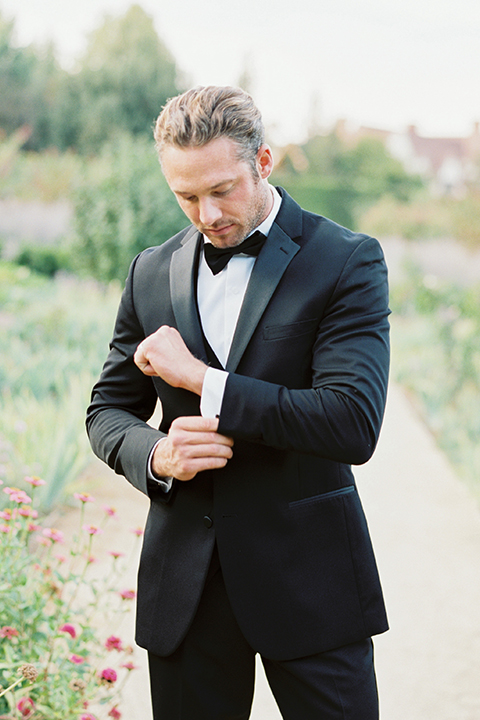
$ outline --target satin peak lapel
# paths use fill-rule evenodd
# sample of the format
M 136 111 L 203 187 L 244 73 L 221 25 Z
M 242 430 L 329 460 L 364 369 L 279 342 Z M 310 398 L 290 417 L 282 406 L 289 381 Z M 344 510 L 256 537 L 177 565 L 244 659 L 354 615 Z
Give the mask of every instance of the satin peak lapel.
M 196 279 L 197 261 L 200 239 L 200 233 L 193 227 L 186 235 L 180 248 L 173 253 L 170 266 L 170 284 L 172 305 L 178 329 L 185 343 L 191 352 L 198 358 L 208 363 L 206 354 L 202 331 L 199 319 L 195 294 L 197 284 Z
M 300 248 L 275 222 L 263 248 L 255 263 L 249 282 L 237 324 L 226 366 L 226 370 L 231 372 L 235 371 L 255 329 L 287 267 Z

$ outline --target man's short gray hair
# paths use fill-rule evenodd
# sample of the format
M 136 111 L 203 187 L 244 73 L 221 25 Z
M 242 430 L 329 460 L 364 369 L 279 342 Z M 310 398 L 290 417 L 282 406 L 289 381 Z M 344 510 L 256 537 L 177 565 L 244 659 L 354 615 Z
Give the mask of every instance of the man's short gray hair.
M 229 86 L 208 86 L 194 88 L 169 100 L 162 110 L 156 122 L 154 135 L 160 159 L 165 146 L 174 145 L 181 147 L 202 146 L 219 137 L 226 137 L 238 143 L 239 159 L 249 162 L 256 174 L 256 158 L 258 150 L 264 142 L 265 133 L 261 115 L 251 96 L 241 89 Z

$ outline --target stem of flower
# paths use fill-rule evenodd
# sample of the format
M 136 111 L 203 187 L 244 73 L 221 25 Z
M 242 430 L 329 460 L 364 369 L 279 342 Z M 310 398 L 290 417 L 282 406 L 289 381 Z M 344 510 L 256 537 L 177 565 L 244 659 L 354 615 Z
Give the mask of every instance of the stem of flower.
M 21 677 L 8 687 L 0 692 L 0 698 L 13 689 L 22 682 L 26 678 L 22 677 Z

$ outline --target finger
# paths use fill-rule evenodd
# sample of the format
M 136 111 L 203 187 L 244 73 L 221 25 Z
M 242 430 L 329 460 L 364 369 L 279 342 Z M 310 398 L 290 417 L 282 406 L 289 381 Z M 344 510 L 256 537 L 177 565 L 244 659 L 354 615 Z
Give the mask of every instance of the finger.
M 144 351 L 143 344 L 142 342 L 137 348 L 134 354 L 133 358 L 134 362 L 139 368 L 144 373 L 144 368 L 148 367 L 149 363 Z
M 139 366 L 139 368 L 143 373 L 144 374 L 148 376 L 154 376 L 158 377 L 158 373 L 156 371 L 150 364 L 151 363 L 145 363 L 143 366 Z
M 216 457 L 230 459 L 233 455 L 232 446 L 226 444 L 214 443 L 204 443 L 200 444 L 196 444 L 182 445 L 177 447 L 173 445 L 174 452 L 178 458 L 185 459 Z
M 228 459 L 216 457 L 208 457 L 206 458 L 196 459 L 189 462 L 185 462 L 182 468 L 174 477 L 182 482 L 192 480 L 198 473 L 203 471 L 220 469 L 226 466 Z
M 211 444 L 232 447 L 234 443 L 232 438 L 213 432 L 207 432 L 186 430 L 178 428 L 174 428 L 170 430 L 169 435 L 173 445 L 177 446 L 186 445 L 194 445 L 192 446 Z
M 207 442 L 217 442 L 231 446 L 235 443 L 232 438 L 216 432 L 219 422 L 217 418 L 204 418 L 200 416 L 186 416 L 175 419 L 172 423 L 170 428 L 169 435 L 174 437 L 178 432 L 185 432 L 189 434 L 189 438 L 188 442 L 195 444 Z
M 174 429 L 181 429 L 190 431 L 207 432 L 216 432 L 218 427 L 219 422 L 218 418 L 210 418 L 199 416 L 181 416 L 172 421 L 171 428 Z

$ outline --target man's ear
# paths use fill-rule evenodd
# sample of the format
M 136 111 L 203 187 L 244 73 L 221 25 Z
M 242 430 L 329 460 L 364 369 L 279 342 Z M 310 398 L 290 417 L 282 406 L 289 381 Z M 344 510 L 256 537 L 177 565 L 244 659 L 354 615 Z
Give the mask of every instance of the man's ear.
M 258 171 L 261 178 L 265 179 L 269 177 L 273 169 L 274 163 L 272 152 L 270 146 L 264 143 L 262 144 L 257 153 L 256 162 Z

